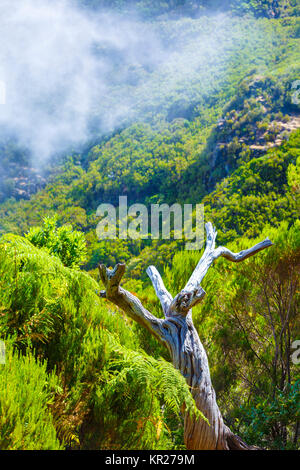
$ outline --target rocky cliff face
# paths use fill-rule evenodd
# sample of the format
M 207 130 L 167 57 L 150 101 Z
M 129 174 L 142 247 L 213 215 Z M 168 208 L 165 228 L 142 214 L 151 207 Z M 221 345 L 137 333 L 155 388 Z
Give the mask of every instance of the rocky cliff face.
M 6 167 L 2 164 L 0 167 L 0 200 L 1 202 L 8 198 L 13 197 L 18 200 L 21 199 L 29 199 L 32 195 L 45 186 L 47 180 L 46 176 L 41 174 L 39 170 L 29 166 L 21 165 L 15 162 L 10 162 Z
M 211 172 L 210 190 L 213 188 L 218 178 L 226 176 L 236 169 L 242 163 L 263 155 L 269 148 L 280 146 L 284 140 L 288 139 L 291 133 L 300 128 L 300 117 L 299 110 L 291 104 L 290 85 L 284 83 L 280 84 L 269 78 L 256 76 L 243 82 L 236 96 L 226 108 L 211 137 L 208 148 L 208 155 Z

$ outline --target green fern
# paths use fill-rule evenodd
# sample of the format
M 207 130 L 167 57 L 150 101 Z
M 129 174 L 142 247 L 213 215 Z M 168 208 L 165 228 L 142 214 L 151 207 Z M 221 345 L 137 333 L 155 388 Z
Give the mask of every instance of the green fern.
M 54 393 L 60 390 L 59 382 L 55 374 L 46 372 L 46 361 L 37 361 L 29 350 L 25 356 L 21 356 L 13 347 L 10 338 L 6 342 L 6 363 L 0 367 L 0 450 L 58 450 L 62 448 L 57 437 L 56 431 L 49 408 Z

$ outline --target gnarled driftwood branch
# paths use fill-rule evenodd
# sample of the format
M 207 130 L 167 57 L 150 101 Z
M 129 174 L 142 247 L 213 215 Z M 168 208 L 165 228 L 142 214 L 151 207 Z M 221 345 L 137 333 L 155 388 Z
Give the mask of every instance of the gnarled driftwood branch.
M 182 373 L 190 387 L 197 406 L 207 418 L 210 426 L 203 420 L 186 415 L 184 436 L 187 449 L 200 450 L 205 449 L 242 450 L 254 448 L 244 443 L 241 438 L 233 434 L 224 422 L 216 401 L 215 391 L 212 387 L 207 356 L 192 320 L 191 309 L 205 296 L 205 292 L 200 285 L 209 268 L 218 257 L 222 256 L 233 262 L 239 262 L 272 245 L 268 238 L 248 249 L 235 254 L 225 247 L 215 247 L 217 233 L 211 223 L 206 223 L 207 238 L 205 251 L 184 288 L 173 298 L 166 288 L 160 275 L 154 266 L 150 266 L 147 271 L 161 304 L 164 315 L 163 319 L 157 318 L 144 308 L 138 298 L 121 287 L 120 283 L 125 271 L 125 264 L 119 264 L 112 270 L 106 268 L 103 264 L 99 266 L 100 276 L 106 290 L 100 292 L 100 297 L 105 297 L 119 307 L 132 318 L 146 328 L 163 344 L 168 348 L 174 366 Z

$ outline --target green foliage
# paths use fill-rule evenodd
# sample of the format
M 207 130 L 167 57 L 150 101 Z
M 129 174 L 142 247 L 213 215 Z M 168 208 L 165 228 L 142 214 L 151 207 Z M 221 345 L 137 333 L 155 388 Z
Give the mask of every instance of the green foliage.
M 54 373 L 47 373 L 46 362 L 36 359 L 32 353 L 28 350 L 25 356 L 19 354 L 17 350 L 13 350 L 12 341 L 8 340 L 6 344 L 6 363 L 0 366 L 0 450 L 61 450 L 63 447 L 58 440 L 50 409 L 54 394 L 60 391 L 61 386 L 58 379 Z
M 233 12 L 238 14 L 249 13 L 253 13 L 256 17 L 265 16 L 272 18 L 277 18 L 281 16 L 285 17 L 291 15 L 295 15 L 299 14 L 299 5 L 297 4 L 297 0 L 292 0 L 280 2 L 275 2 L 272 0 L 248 0 L 246 1 L 234 0 L 230 2 Z
M 213 382 L 223 414 L 232 429 L 249 443 L 269 448 L 299 448 L 297 423 L 299 412 L 299 366 L 292 361 L 292 343 L 299 338 L 300 223 L 296 221 L 289 229 L 288 223 L 284 222 L 276 229 L 267 225 L 257 239 L 239 238 L 228 247 L 235 252 L 248 248 L 268 235 L 274 246 L 241 263 L 230 263 L 227 259 L 219 258 L 214 266 L 210 268 L 202 284 L 207 294 L 202 303 L 193 310 L 193 319 L 208 354 Z M 172 267 L 166 269 L 164 277 L 168 288 L 174 294 L 185 286 L 202 253 L 182 251 L 174 255 Z
M 19 393 L 16 397 L 16 409 L 24 404 L 23 396 L 29 397 L 15 433 L 19 436 L 19 428 L 25 426 L 26 414 L 40 397 L 42 410 L 45 403 L 43 396 L 34 390 L 38 374 L 45 373 L 47 359 L 47 370 L 52 397 L 47 404 L 53 418 L 45 432 L 53 437 L 52 441 L 45 439 L 44 449 L 55 445 L 70 448 L 94 449 L 111 448 L 127 449 L 134 448 L 171 448 L 184 445 L 177 435 L 182 425 L 181 408 L 185 405 L 190 412 L 199 415 L 189 389 L 180 373 L 158 355 L 157 359 L 149 357 L 141 347 L 144 339 L 136 325 L 97 296 L 98 284 L 87 273 L 65 267 L 58 258 L 34 246 L 24 238 L 6 234 L 0 241 L 1 278 L 0 301 L 0 338 L 6 341 L 13 335 L 16 355 L 19 349 L 17 368 L 24 361 L 28 375 L 32 369 L 33 382 L 23 386 L 18 374 L 15 379 L 19 386 Z M 6 428 L 3 424 L 2 437 L 7 449 L 19 445 L 12 426 Z M 32 428 L 36 419 L 40 419 L 40 426 L 44 423 L 39 410 L 32 417 Z M 45 380 L 41 378 L 38 392 L 44 385 Z M 36 447 L 41 446 L 41 441 L 36 441 Z M 33 431 L 29 432 L 28 439 L 32 438 Z M 30 446 L 26 440 L 23 447 Z M 35 362 L 34 355 L 40 358 Z
M 248 410 L 253 419 L 253 423 L 247 418 L 245 427 L 241 418 L 235 431 L 247 438 L 251 435 L 251 442 L 258 445 L 263 444 L 270 448 L 290 447 L 297 446 L 297 418 L 293 411 L 298 405 L 295 394 L 289 395 L 291 389 L 299 379 L 299 366 L 292 361 L 292 342 L 299 338 L 299 307 L 300 229 L 298 220 L 290 229 L 285 221 L 277 230 L 267 225 L 257 241 L 243 238 L 231 245 L 231 249 L 236 252 L 253 244 L 268 235 L 274 246 L 240 264 L 231 263 L 224 259 L 219 259 L 216 264 L 208 273 L 203 284 L 207 297 L 200 308 L 194 312 L 194 321 L 198 328 L 201 337 L 205 338 L 205 343 L 210 361 L 213 382 L 220 399 L 221 408 L 232 427 L 236 426 L 235 416 L 240 417 L 241 409 Z M 264 412 L 267 416 L 264 430 L 262 433 Z M 287 411 L 289 415 L 289 421 L 284 417 Z M 253 432 L 257 425 L 257 435 Z
M 170 364 L 168 354 L 147 331 L 127 318 L 116 308 L 97 296 L 98 278 L 95 268 L 100 261 L 112 266 L 118 262 L 126 262 L 128 266 L 124 286 L 138 297 L 157 317 L 162 315 L 159 303 L 146 279 L 145 269 L 150 263 L 165 271 L 164 278 L 170 291 L 175 295 L 185 284 L 202 253 L 183 251 L 183 240 L 119 240 L 99 241 L 96 236 L 96 207 L 103 202 L 118 204 L 118 195 L 128 195 L 128 203 L 204 203 L 206 220 L 211 220 L 218 229 L 218 242 L 238 251 L 253 245 L 255 237 L 269 236 L 274 244 L 272 248 L 236 266 L 221 258 L 205 277 L 206 299 L 193 312 L 194 320 L 208 354 L 213 381 L 226 422 L 247 441 L 270 448 L 297 448 L 296 426 L 299 374 L 291 359 L 291 342 L 299 337 L 299 298 L 297 292 L 299 273 L 299 225 L 296 221 L 299 211 L 299 165 L 300 131 L 287 131 L 300 109 L 291 99 L 291 83 L 299 77 L 299 8 L 296 1 L 278 2 L 251 0 L 241 2 L 175 1 L 120 1 L 82 0 L 81 6 L 116 8 L 125 14 L 132 7 L 149 20 L 158 17 L 154 25 L 166 46 L 174 40 L 190 65 L 196 60 L 203 32 L 217 35 L 216 23 L 209 17 L 191 18 L 215 8 L 226 9 L 240 16 L 222 24 L 224 52 L 182 79 L 174 73 L 175 86 L 170 90 L 164 73 L 133 69 L 133 79 L 147 83 L 148 94 L 137 91 L 137 113 L 144 116 L 143 122 L 129 122 L 109 136 L 98 138 L 79 155 L 74 155 L 53 171 L 45 188 L 27 200 L 8 199 L 0 207 L 0 247 L 0 336 L 8 345 L 8 363 L 0 368 L 0 449 L 48 448 L 95 449 L 176 449 L 183 447 L 182 405 L 192 412 L 198 414 L 186 383 Z M 30 196 L 19 191 L 12 177 L 28 164 L 28 155 L 10 141 L 1 147 L 3 181 L 0 198 Z M 135 86 L 127 82 L 121 88 L 124 96 Z M 112 79 L 112 91 L 120 87 L 118 80 Z M 78 269 L 83 263 L 92 276 Z
M 291 163 L 288 168 L 287 176 L 288 184 L 290 188 L 292 196 L 295 198 L 297 209 L 299 209 L 300 199 L 299 201 L 300 195 L 300 155 L 298 158 L 297 156 L 296 164 Z
M 268 152 L 260 158 L 252 159 L 249 163 L 243 164 L 233 175 L 217 185 L 217 189 L 204 199 L 206 219 L 213 221 L 216 226 L 222 227 L 223 231 L 219 231 L 219 242 L 223 243 L 236 239 L 241 236 L 256 237 L 267 223 L 276 227 L 285 220 L 291 223 L 297 218 L 298 211 L 295 193 L 297 183 L 294 189 L 292 181 L 296 180 L 294 168 L 296 161 L 299 156 L 300 132 L 297 131 L 280 147 Z
M 254 443 L 264 448 L 286 450 L 298 449 L 297 435 L 294 432 L 300 417 L 300 410 L 299 406 L 300 396 L 300 382 L 298 381 L 293 385 L 288 387 L 283 391 L 277 390 L 274 399 L 267 398 L 265 399 L 259 397 L 255 397 L 251 405 L 245 405 L 238 410 L 236 418 L 237 421 L 243 423 L 244 436 L 248 443 Z M 290 432 L 286 429 L 291 427 Z M 278 433 L 278 427 L 281 432 Z
M 170 0 L 168 1 L 160 0 L 78 0 L 80 5 L 86 6 L 90 8 L 104 8 L 115 9 L 120 12 L 129 13 L 132 9 L 147 18 L 151 18 L 165 14 L 172 14 L 176 16 L 183 15 L 194 16 L 219 11 L 229 11 L 236 15 L 251 14 L 260 17 L 276 18 L 282 16 L 296 15 L 299 11 L 299 7 L 296 0 L 289 0 L 282 2 L 275 2 L 272 0 L 222 0 Z
M 86 241 L 83 233 L 72 229 L 70 225 L 67 226 L 57 227 L 57 219 L 53 217 L 53 218 L 46 217 L 42 227 L 32 227 L 25 236 L 32 244 L 40 248 L 46 248 L 48 252 L 60 258 L 63 264 L 68 267 L 77 267 L 85 261 L 86 257 Z
M 111 353 L 110 360 L 106 370 L 106 375 L 102 378 L 103 386 L 97 389 L 94 400 L 95 413 L 106 440 L 115 448 L 148 449 L 163 448 L 172 448 L 173 444 L 167 438 L 172 432 L 167 425 L 165 417 L 171 414 L 180 417 L 183 404 L 185 404 L 188 413 L 194 414 L 201 419 L 206 419 L 196 407 L 184 378 L 174 370 L 173 366 L 162 359 L 156 360 L 142 352 L 125 349 L 113 336 L 108 336 L 108 343 Z M 102 412 L 103 408 L 107 409 L 104 416 Z M 120 429 L 120 433 L 116 434 L 116 429 Z M 125 433 L 128 437 L 125 442 L 124 438 Z M 140 416 L 143 409 L 144 415 Z M 163 411 L 161 407 L 163 402 Z

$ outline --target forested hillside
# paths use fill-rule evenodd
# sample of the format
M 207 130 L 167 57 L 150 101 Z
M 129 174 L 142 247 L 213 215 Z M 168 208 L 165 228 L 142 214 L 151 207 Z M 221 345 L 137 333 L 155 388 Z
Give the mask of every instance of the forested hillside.
M 257 17 L 263 16 L 276 18 L 281 16 L 296 15 L 299 11 L 299 6 L 295 0 L 289 0 L 284 2 L 269 0 L 248 0 L 241 2 L 238 0 L 171 0 L 168 2 L 158 0 L 83 0 L 77 0 L 84 6 L 92 8 L 113 8 L 123 13 L 131 12 L 133 7 L 141 14 L 149 18 L 165 14 L 182 15 L 182 14 L 194 16 L 203 13 L 220 11 L 229 11 L 236 14 L 241 14 L 250 13 Z
M 207 296 L 193 308 L 193 321 L 208 357 L 211 379 L 225 425 L 251 446 L 269 449 L 299 449 L 300 370 L 298 345 L 300 338 L 299 305 L 299 266 L 300 244 L 299 206 L 300 178 L 300 25 L 298 0 L 268 1 L 135 0 L 129 1 L 76 0 L 75 18 L 95 18 L 97 28 L 108 18 L 110 36 L 106 39 L 94 35 L 91 40 L 93 55 L 84 64 L 92 78 L 87 87 L 95 85 L 98 74 L 101 85 L 96 94 L 82 93 L 82 75 L 76 83 L 77 71 L 70 67 L 83 102 L 72 104 L 57 126 L 61 110 L 56 100 L 63 96 L 63 85 L 57 92 L 56 85 L 38 98 L 29 114 L 30 124 L 0 115 L 0 339 L 5 345 L 5 364 L 0 363 L 0 450 L 53 449 L 185 449 L 187 444 L 185 433 L 186 419 L 207 420 L 193 398 L 193 388 L 173 364 L 168 349 L 137 321 L 99 292 L 106 288 L 97 268 L 100 263 L 109 267 L 127 263 L 121 287 L 141 300 L 146 309 L 161 320 L 163 313 L 145 270 L 150 265 L 157 266 L 171 295 L 176 295 L 188 281 L 204 251 L 185 251 L 185 239 L 99 239 L 95 230 L 100 217 L 95 213 L 102 202 L 118 206 L 120 196 L 127 196 L 128 204 L 204 204 L 204 222 L 212 222 L 218 232 L 217 243 L 238 254 L 268 237 L 273 245 L 241 263 L 229 263 L 227 259 L 217 259 L 202 284 Z M 115 39 L 114 24 L 120 25 L 120 38 Z M 62 145 L 64 130 L 68 136 Z

